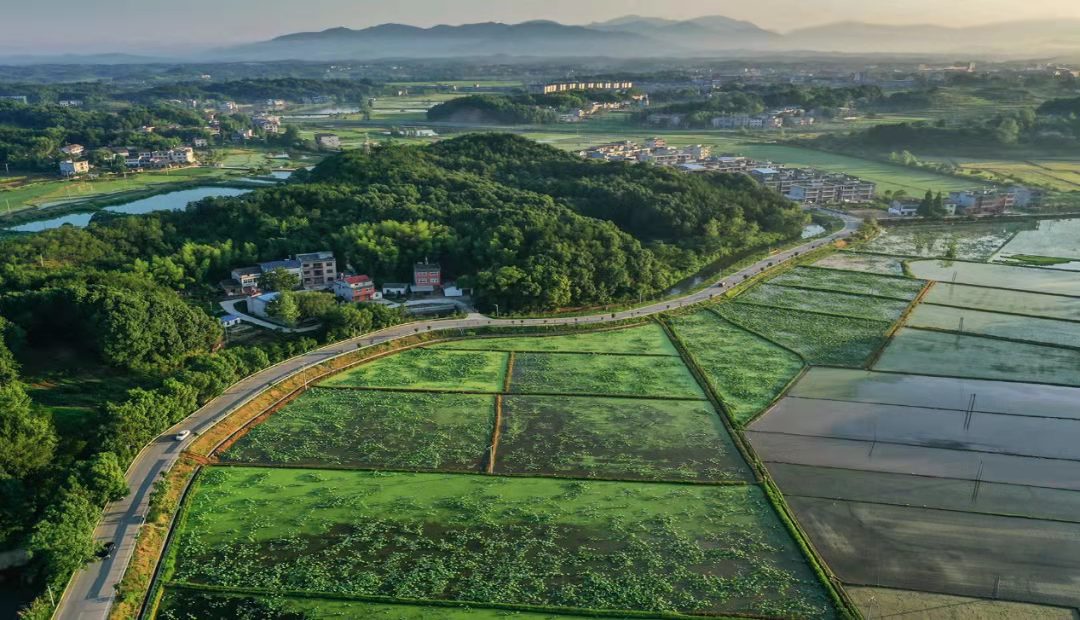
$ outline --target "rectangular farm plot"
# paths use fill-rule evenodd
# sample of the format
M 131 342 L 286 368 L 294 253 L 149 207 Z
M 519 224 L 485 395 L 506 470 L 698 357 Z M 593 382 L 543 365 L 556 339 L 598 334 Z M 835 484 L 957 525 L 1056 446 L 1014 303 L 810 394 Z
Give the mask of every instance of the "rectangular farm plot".
M 947 447 L 922 447 L 861 440 L 838 439 L 775 433 L 761 433 L 751 430 L 746 433 L 759 456 L 767 462 L 807 465 L 966 480 L 979 480 L 1013 485 L 1034 486 L 1075 491 L 1080 491 L 1080 462 L 1027 457 L 993 453 L 953 450 Z
M 500 352 L 448 351 L 415 348 L 370 362 L 329 378 L 320 384 L 326 387 L 360 387 L 497 393 L 503 390 L 509 354 Z
M 851 317 L 893 322 L 899 318 L 908 307 L 909 302 L 894 299 L 829 291 L 810 290 L 766 284 L 762 284 L 739 296 L 737 301 L 744 303 L 841 315 Z
M 496 454 L 495 474 L 563 475 L 578 477 L 641 480 L 750 481 L 752 476 L 717 413 L 707 402 L 531 396 L 509 396 L 503 400 L 502 427 Z
M 973 411 L 1074 419 L 1080 420 L 1080 410 L 1076 407 L 1080 399 L 1080 389 L 1047 385 L 912 375 L 829 368 L 813 368 L 788 392 L 791 396 L 804 398 L 902 405 L 917 407 Z
M 905 324 L 914 328 L 942 330 L 1020 340 L 1053 346 L 1080 347 L 1080 322 L 1074 322 L 980 311 L 976 310 L 923 304 L 916 308 Z
M 979 337 L 905 328 L 899 331 L 887 347 L 874 369 L 880 371 L 1042 383 L 1075 386 L 1080 386 L 1080 351 L 1040 345 L 1012 342 Z
M 520 394 L 565 394 L 631 396 L 678 399 L 705 400 L 705 395 L 691 373 L 678 357 L 643 357 L 596 354 L 567 354 L 521 353 L 515 355 L 509 392 Z
M 332 466 L 383 469 L 417 469 L 479 471 L 488 452 L 494 427 L 495 396 L 466 394 L 345 390 L 314 387 L 252 430 L 221 455 L 223 461 L 285 465 Z
M 673 330 L 704 374 L 712 389 L 720 397 L 732 418 L 733 424 L 742 425 L 770 404 L 802 369 L 804 364 L 796 354 L 737 326 L 708 310 L 703 310 L 694 314 L 672 317 L 670 323 Z
M 1071 297 L 979 287 L 938 282 L 923 299 L 924 303 L 977 309 L 987 311 L 1008 313 L 1047 318 L 1080 321 L 1080 297 Z
M 848 271 L 865 272 L 883 275 L 904 276 L 902 258 L 889 256 L 851 252 L 838 252 L 829 255 L 813 264 L 813 266 L 817 267 Z
M 881 346 L 892 323 L 745 304 L 734 302 L 717 306 L 716 310 L 722 317 L 775 343 L 798 353 L 809 363 L 839 366 L 862 366 Z
M 949 256 L 959 259 L 982 261 L 988 260 L 1020 230 L 1034 226 L 1030 223 L 979 223 L 973 224 L 938 226 L 915 225 L 909 226 L 890 226 L 878 237 L 861 246 L 862 250 L 881 254 L 935 258 Z
M 925 282 L 914 279 L 815 267 L 798 267 L 769 280 L 770 284 L 797 288 L 821 290 L 876 296 L 908 301 L 915 299 L 924 287 Z
M 964 284 L 977 286 L 1080 297 L 1080 278 L 1076 273 L 1050 269 L 952 261 L 921 260 L 908 263 L 910 270 L 916 277 L 940 282 Z
M 787 498 L 797 496 L 921 507 L 1080 523 L 1080 492 L 1058 489 L 970 480 L 937 478 L 902 474 L 775 463 L 769 463 L 768 469 Z
M 206 469 L 195 483 L 171 549 L 175 560 L 164 578 L 177 584 L 201 584 L 225 588 L 318 593 L 598 609 L 711 613 L 730 611 L 773 616 L 808 618 L 836 617 L 828 598 L 760 489 L 752 485 L 681 485 L 430 474 L 225 467 Z
M 667 337 L 662 327 L 654 322 L 640 327 L 615 330 L 592 331 L 576 334 L 553 336 L 531 336 L 496 338 L 478 338 L 441 343 L 432 347 L 438 349 L 493 350 L 513 351 L 603 353 L 637 354 L 679 356 L 677 351 Z
M 986 598 L 995 598 L 1074 607 L 1080 604 L 1080 524 L 910 507 L 798 497 L 788 499 L 799 520 L 831 568 L 847 583 L 925 590 Z
M 257 595 L 214 591 L 210 592 L 177 586 L 166 586 L 162 600 L 155 617 L 159 620 L 223 619 L 310 620 L 339 620 L 343 618 L 355 618 L 385 620 L 518 620 L 579 620 L 585 616 L 572 616 L 547 612 L 529 612 L 479 608 L 474 605 L 455 606 L 373 602 L 358 600 L 289 596 L 275 594 Z
M 1080 461 L 1080 443 L 1075 440 L 1080 434 L 1080 420 L 957 411 L 904 406 L 795 398 L 786 398 L 751 427 L 756 432 L 768 432 L 928 447 L 946 447 L 950 449 Z
M 1008 243 L 1000 251 L 996 259 L 1018 254 L 1022 255 L 1075 259 L 1080 259 L 1080 219 L 1050 219 L 1037 221 L 1035 230 L 1022 230 Z

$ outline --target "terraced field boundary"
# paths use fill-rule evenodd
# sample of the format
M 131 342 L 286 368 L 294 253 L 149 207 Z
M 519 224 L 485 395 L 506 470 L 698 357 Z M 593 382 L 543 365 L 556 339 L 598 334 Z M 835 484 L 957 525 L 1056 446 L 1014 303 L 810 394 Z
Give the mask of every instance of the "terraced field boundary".
M 775 346 L 791 353 L 798 357 L 803 362 L 804 366 L 810 366 L 809 362 L 803 354 L 774 340 L 755 330 L 734 323 L 722 315 L 713 307 L 709 307 L 706 309 L 720 319 L 727 322 L 737 328 L 747 332 Z M 758 305 L 756 304 L 746 304 L 749 305 Z M 760 306 L 763 307 L 772 307 L 770 306 Z
M 805 560 L 818 578 L 841 618 L 862 618 L 856 606 L 844 590 L 841 581 L 823 562 L 820 555 L 807 535 L 798 524 L 766 467 L 740 433 L 731 424 L 731 413 L 707 379 L 707 375 L 689 352 L 684 343 L 665 320 L 660 320 L 661 324 L 687 366 L 713 405 L 736 446 L 754 474 L 755 481 L 760 484 L 772 508 L 802 552 Z M 803 373 L 809 367 L 804 364 Z M 792 383 L 780 395 L 785 393 Z
M 878 362 L 895 335 L 901 328 L 905 326 L 910 316 L 920 304 L 936 283 L 936 281 L 927 281 L 920 293 L 909 304 L 901 316 L 897 319 L 886 333 L 882 343 L 868 360 L 864 368 L 870 370 Z
M 708 399 L 682 396 L 614 394 L 571 392 L 540 392 L 536 391 L 522 392 L 499 392 L 467 390 L 441 390 L 422 388 L 347 386 L 335 385 L 337 386 L 317 386 L 317 389 L 351 391 L 391 392 L 400 393 L 483 395 L 523 396 L 571 397 L 594 398 L 609 398 L 635 400 L 671 401 L 700 402 Z
M 176 582 L 168 582 L 164 587 L 200 592 L 226 594 L 240 594 L 265 597 L 278 595 L 293 598 L 406 605 L 455 609 L 485 609 L 504 610 L 510 612 L 528 612 L 560 615 L 585 618 L 639 618 L 657 620 L 685 620 L 689 618 L 700 618 L 704 616 L 683 614 L 671 612 L 609 611 L 567 607 L 520 605 L 497 603 L 481 603 L 435 599 L 415 599 L 365 595 L 345 595 L 338 593 L 321 593 L 306 591 L 275 590 L 269 591 L 252 588 L 237 588 Z M 727 613 L 723 615 L 707 615 L 708 618 L 716 620 L 732 620 L 749 619 L 770 620 L 769 616 Z

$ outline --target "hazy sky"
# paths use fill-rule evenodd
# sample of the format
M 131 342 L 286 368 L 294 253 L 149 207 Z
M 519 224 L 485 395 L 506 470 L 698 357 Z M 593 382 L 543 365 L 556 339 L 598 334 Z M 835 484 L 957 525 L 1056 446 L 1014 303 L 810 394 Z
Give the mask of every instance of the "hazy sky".
M 0 50 L 44 54 L 78 51 L 178 50 L 185 46 L 202 47 L 265 39 L 285 33 L 343 26 L 358 28 L 392 21 L 424 26 L 485 21 L 515 22 L 533 19 L 550 19 L 568 23 L 584 23 L 630 14 L 682 18 L 719 14 L 754 22 L 763 27 L 782 31 L 834 21 L 855 20 L 888 23 L 935 23 L 945 25 L 962 25 L 1021 19 L 1080 17 L 1080 0 L 0 0 Z

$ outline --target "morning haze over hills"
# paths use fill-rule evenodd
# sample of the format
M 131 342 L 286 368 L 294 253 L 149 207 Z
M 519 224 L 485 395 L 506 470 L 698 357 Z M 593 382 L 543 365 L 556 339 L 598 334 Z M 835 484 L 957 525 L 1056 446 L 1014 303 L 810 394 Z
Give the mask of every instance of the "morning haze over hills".
M 586 25 L 567 25 L 552 21 L 532 21 L 510 24 L 492 22 L 425 28 L 399 24 L 385 24 L 363 29 L 335 28 L 322 31 L 289 34 L 267 41 L 208 51 L 200 56 L 224 60 L 276 60 L 293 59 L 326 60 L 350 58 L 411 58 L 487 56 L 548 57 L 596 56 L 613 57 L 695 57 L 721 52 L 790 52 L 936 54 L 962 53 L 1013 57 L 1039 55 L 1071 54 L 1080 51 L 1080 20 L 1030 20 L 964 27 L 929 25 L 886 25 L 857 22 L 840 22 L 781 33 L 765 29 L 752 23 L 719 16 L 707 16 L 683 21 L 632 15 Z

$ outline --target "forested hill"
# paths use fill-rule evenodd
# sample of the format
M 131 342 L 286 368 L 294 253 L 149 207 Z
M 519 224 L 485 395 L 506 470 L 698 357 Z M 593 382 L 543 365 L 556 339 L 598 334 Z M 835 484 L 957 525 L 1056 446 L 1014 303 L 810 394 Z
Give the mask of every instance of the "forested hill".
M 246 261 L 265 260 L 328 247 L 337 253 L 340 263 L 380 281 L 409 281 L 413 262 L 428 259 L 442 263 L 445 275 L 475 289 L 481 309 L 545 310 L 648 298 L 710 263 L 798 236 L 806 218 L 796 206 L 742 176 L 688 173 L 650 166 L 593 162 L 509 134 L 472 135 L 427 146 L 394 146 L 350 152 L 328 159 L 311 172 L 298 172 L 293 182 L 238 198 L 205 200 L 182 211 L 97 221 L 85 230 L 51 231 L 26 239 L 8 240 L 0 264 L 0 292 L 26 292 L 59 277 L 105 269 L 132 275 L 172 290 L 209 289 Z
M 174 225 L 200 240 L 214 239 L 227 230 L 236 242 L 249 242 L 284 254 L 327 243 L 354 268 L 383 280 L 409 278 L 414 260 L 439 259 L 447 273 L 476 288 L 481 305 L 532 310 L 605 303 L 653 295 L 707 263 L 797 236 L 806 218 L 797 207 L 743 177 L 717 174 L 695 175 L 654 167 L 584 161 L 562 151 L 507 134 L 470 135 L 424 147 L 386 147 L 368 153 L 353 151 L 328 160 L 293 184 L 244 199 L 200 207 L 197 212 L 171 216 Z

